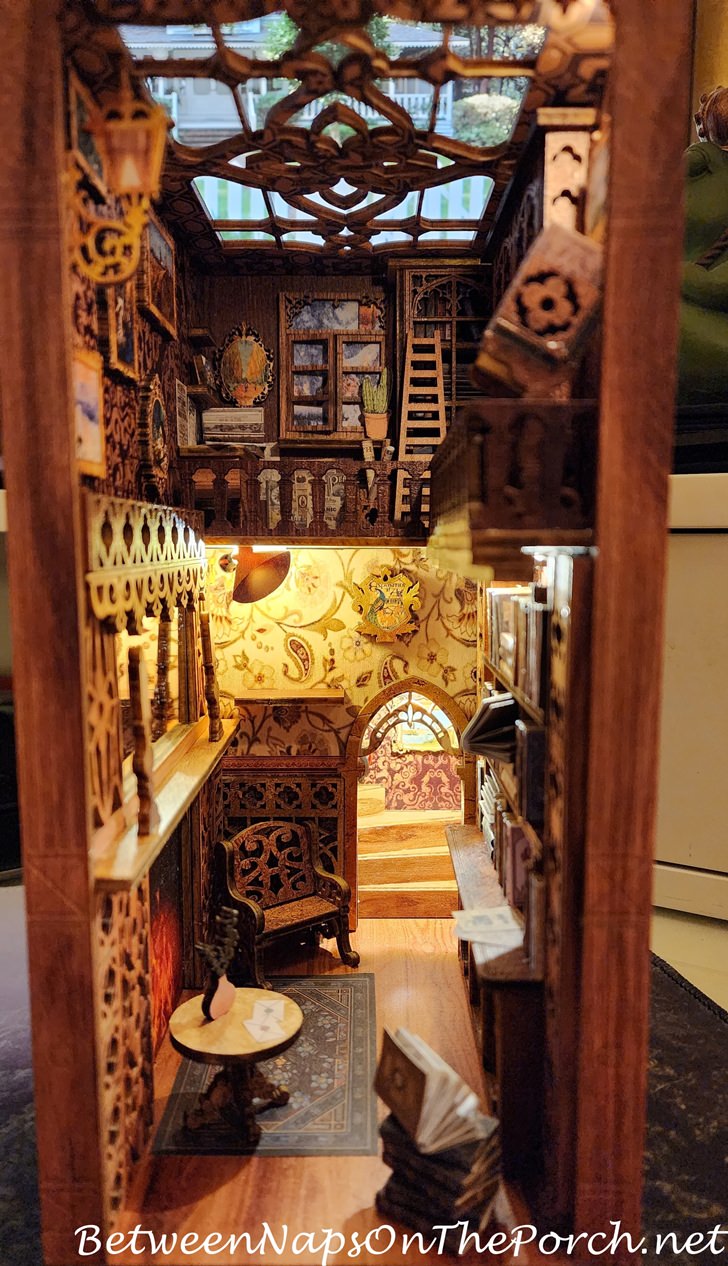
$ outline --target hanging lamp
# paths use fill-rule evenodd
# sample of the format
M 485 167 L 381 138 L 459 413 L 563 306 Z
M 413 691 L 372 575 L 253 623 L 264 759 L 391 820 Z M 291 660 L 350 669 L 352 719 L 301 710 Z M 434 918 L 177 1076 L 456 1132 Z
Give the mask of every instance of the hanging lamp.
M 248 604 L 260 601 L 270 595 L 284 582 L 290 569 L 291 555 L 287 550 L 258 551 L 249 546 L 239 547 L 236 572 L 233 590 L 233 601 Z

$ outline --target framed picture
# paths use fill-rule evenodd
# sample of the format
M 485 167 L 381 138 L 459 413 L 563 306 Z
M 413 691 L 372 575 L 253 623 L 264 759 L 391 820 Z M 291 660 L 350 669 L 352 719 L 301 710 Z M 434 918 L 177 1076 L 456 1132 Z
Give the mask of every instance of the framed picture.
M 92 187 L 102 199 L 106 199 L 107 195 L 103 162 L 93 133 L 89 128 L 97 109 L 93 96 L 72 70 L 69 74 L 69 116 L 71 145 L 75 161 Z
M 106 476 L 104 418 L 103 411 L 103 360 L 98 352 L 85 349 L 75 349 L 73 356 L 72 376 L 74 407 L 74 421 L 76 444 L 76 455 L 79 470 L 83 473 L 102 477 Z
M 164 497 L 169 466 L 169 451 L 167 443 L 166 428 L 167 417 L 159 374 L 154 374 L 143 385 L 140 395 L 139 434 L 141 457 L 142 476 L 145 494 L 154 498 Z
M 207 387 L 210 391 L 216 392 L 216 381 L 214 368 L 210 359 L 205 354 L 194 354 L 193 360 L 198 384 Z
M 179 380 L 175 380 L 176 427 L 178 447 L 183 448 L 188 446 L 189 420 L 187 386 Z
M 138 380 L 138 333 L 136 299 L 136 280 L 133 278 L 122 285 L 106 288 L 108 358 L 109 368 L 114 370 L 133 380 Z
M 274 382 L 273 352 L 265 347 L 259 335 L 252 327 L 241 324 L 229 333 L 218 354 L 218 377 L 223 398 L 233 404 L 242 407 L 263 404 Z
M 139 273 L 139 302 L 144 311 L 166 332 L 176 338 L 176 273 L 174 243 L 155 215 L 151 213 L 145 236 Z
M 196 446 L 198 442 L 198 413 L 197 408 L 191 396 L 188 395 L 187 400 L 188 421 L 187 432 L 187 446 L 192 447 Z

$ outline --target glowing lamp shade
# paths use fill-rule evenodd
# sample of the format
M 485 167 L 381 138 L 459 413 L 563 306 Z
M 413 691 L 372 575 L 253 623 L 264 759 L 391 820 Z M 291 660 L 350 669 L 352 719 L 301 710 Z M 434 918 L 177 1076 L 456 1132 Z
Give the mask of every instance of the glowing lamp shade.
M 290 568 L 291 556 L 287 550 L 255 551 L 249 547 L 241 547 L 239 551 L 233 593 L 233 601 L 246 604 L 260 601 L 275 591 L 285 580 Z
M 107 98 L 101 107 L 94 131 L 103 160 L 106 178 L 110 189 L 117 195 L 144 195 L 150 198 L 158 197 L 169 121 L 163 106 L 135 97 L 128 80 L 113 98 Z

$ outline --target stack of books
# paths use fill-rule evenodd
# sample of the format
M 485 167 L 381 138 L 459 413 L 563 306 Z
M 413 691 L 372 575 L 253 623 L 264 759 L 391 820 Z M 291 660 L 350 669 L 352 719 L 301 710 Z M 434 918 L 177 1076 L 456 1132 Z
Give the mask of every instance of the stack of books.
M 464 1233 L 482 1231 L 490 1220 L 500 1180 L 501 1164 L 499 1125 L 496 1119 L 482 1114 L 477 1096 L 450 1066 L 419 1037 L 399 1028 L 394 1035 L 386 1030 L 374 1085 L 391 1113 L 380 1125 L 384 1161 L 394 1171 L 376 1198 L 377 1212 L 425 1234 L 432 1234 L 432 1227 L 445 1226 L 452 1228 L 444 1236 L 444 1248 L 458 1254 Z

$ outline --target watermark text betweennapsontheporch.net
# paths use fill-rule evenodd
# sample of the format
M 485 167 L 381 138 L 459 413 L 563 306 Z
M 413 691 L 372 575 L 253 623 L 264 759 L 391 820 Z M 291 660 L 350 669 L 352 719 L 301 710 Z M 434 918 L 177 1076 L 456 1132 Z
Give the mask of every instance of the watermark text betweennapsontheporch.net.
M 76 1229 L 78 1258 L 90 1257 L 104 1250 L 108 1258 L 124 1253 L 142 1257 L 152 1253 L 155 1263 L 166 1257 L 175 1266 L 186 1257 L 203 1255 L 224 1260 L 240 1252 L 278 1262 L 279 1266 L 293 1266 L 300 1257 L 312 1258 L 321 1266 L 333 1266 L 333 1261 L 358 1261 L 361 1266 L 371 1266 L 379 1258 L 394 1251 L 419 1253 L 424 1261 L 452 1252 L 452 1239 L 446 1248 L 446 1236 L 460 1236 L 457 1251 L 499 1256 L 507 1253 L 517 1260 L 531 1248 L 546 1256 L 570 1257 L 578 1266 L 590 1266 L 594 1262 L 607 1262 L 619 1252 L 641 1253 L 650 1262 L 664 1256 L 682 1253 L 690 1257 L 728 1255 L 728 1226 L 716 1225 L 711 1231 L 688 1234 L 666 1231 L 651 1238 L 633 1239 L 618 1221 L 610 1222 L 610 1230 L 566 1236 L 540 1231 L 531 1224 L 520 1225 L 508 1231 L 487 1231 L 478 1235 L 463 1222 L 434 1225 L 430 1236 L 417 1232 L 406 1233 L 385 1223 L 363 1235 L 354 1232 L 349 1235 L 327 1228 L 291 1234 L 285 1223 L 273 1230 L 266 1221 L 255 1230 L 238 1234 L 156 1233 L 137 1225 L 133 1230 L 102 1236 L 99 1226 L 89 1224 Z

